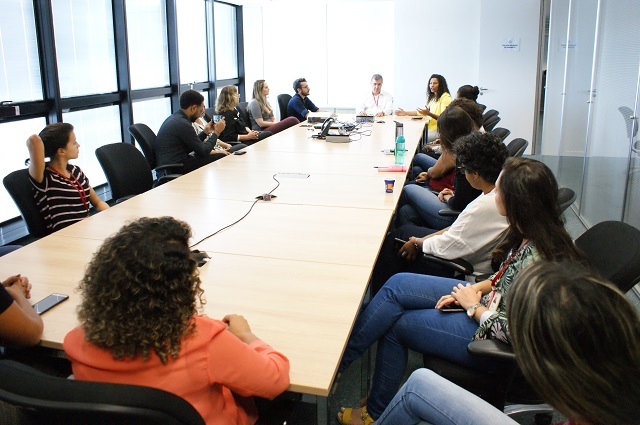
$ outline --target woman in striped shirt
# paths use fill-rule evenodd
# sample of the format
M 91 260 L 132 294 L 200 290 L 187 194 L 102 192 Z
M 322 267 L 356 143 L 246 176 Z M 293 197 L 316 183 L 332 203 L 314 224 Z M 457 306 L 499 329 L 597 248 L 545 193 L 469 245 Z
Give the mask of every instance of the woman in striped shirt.
M 78 158 L 80 144 L 77 141 L 72 125 L 67 123 L 54 123 L 46 126 L 39 134 L 30 136 L 27 141 L 30 156 L 29 167 L 30 179 L 34 188 L 34 198 L 47 227 L 51 231 L 55 231 L 81 220 L 89 215 L 90 204 L 100 211 L 110 207 L 100 199 L 90 185 L 88 179 L 79 167 L 69 164 L 69 160 Z M 46 157 L 51 160 L 46 163 Z

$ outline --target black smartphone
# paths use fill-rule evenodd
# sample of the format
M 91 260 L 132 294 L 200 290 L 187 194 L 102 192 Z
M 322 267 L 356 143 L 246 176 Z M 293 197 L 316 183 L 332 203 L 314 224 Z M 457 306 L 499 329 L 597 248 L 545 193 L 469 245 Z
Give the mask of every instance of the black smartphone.
M 395 238 L 394 239 L 394 245 L 396 249 L 396 250 L 400 250 L 404 244 L 406 244 L 407 241 L 401 240 L 403 239 Z
M 439 310 L 444 313 L 459 312 L 465 312 L 466 310 L 461 307 L 456 306 L 450 307 L 452 306 L 443 307 L 443 308 Z
M 246 151 L 245 151 L 239 150 L 241 151 L 236 151 L 235 150 L 234 155 L 242 155 L 246 154 Z
M 69 296 L 64 294 L 55 293 L 50 295 L 39 301 L 33 305 L 34 310 L 40 315 L 44 313 L 55 306 L 63 302 L 69 298 Z

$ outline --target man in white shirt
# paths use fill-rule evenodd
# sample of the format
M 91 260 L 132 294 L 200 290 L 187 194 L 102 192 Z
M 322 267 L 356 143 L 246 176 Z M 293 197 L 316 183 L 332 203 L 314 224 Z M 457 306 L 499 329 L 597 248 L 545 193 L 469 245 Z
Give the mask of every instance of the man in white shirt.
M 362 116 L 367 115 L 373 115 L 377 117 L 381 117 L 385 115 L 393 115 L 393 97 L 388 93 L 381 90 L 383 82 L 383 77 L 379 74 L 374 74 L 371 79 L 372 92 L 363 100 L 358 115 Z

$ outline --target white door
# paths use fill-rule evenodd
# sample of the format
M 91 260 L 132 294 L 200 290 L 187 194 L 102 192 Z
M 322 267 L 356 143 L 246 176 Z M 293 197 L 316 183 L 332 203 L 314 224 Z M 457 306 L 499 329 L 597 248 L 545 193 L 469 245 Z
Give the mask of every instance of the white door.
M 486 105 L 488 109 L 497 109 L 502 120 L 496 126 L 509 129 L 511 133 L 506 142 L 518 137 L 526 139 L 530 144 L 527 152 L 531 152 L 536 111 L 537 82 L 541 13 L 541 0 L 482 0 L 480 21 L 479 76 L 480 87 L 484 89 L 482 96 L 478 98 L 478 102 Z

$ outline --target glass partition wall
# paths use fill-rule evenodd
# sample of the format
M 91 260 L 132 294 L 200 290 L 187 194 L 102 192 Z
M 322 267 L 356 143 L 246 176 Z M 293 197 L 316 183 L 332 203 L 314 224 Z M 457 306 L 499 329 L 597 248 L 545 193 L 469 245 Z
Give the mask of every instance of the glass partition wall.
M 604 220 L 623 220 L 639 228 L 640 186 L 637 133 L 639 108 L 640 40 L 632 29 L 640 22 L 640 4 L 633 0 L 551 0 L 550 4 L 546 88 L 540 153 L 543 160 L 556 172 L 560 185 L 575 190 L 578 196 L 573 208 L 588 228 Z

